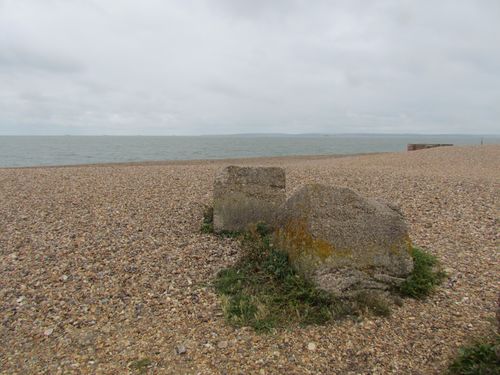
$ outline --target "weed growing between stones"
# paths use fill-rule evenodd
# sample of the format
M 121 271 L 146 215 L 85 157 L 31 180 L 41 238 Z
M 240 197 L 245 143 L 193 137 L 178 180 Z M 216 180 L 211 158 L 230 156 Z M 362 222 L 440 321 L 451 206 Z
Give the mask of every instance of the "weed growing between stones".
M 456 375 L 470 375 L 474 374 L 483 375 L 495 375 L 500 374 L 500 358 L 496 355 L 496 350 L 500 350 L 500 335 L 497 335 L 496 339 L 489 342 L 479 342 L 469 346 L 460 349 L 458 357 L 451 363 L 448 370 L 449 374 Z
M 302 326 L 322 324 L 348 316 L 357 316 L 363 312 L 368 311 L 376 315 L 388 315 L 389 309 L 383 300 L 378 300 L 376 296 L 372 296 L 351 301 L 336 298 L 327 292 L 317 288 L 302 276 L 289 264 L 288 255 L 273 247 L 271 234 L 265 225 L 259 224 L 246 233 L 242 237 L 243 256 L 235 266 L 220 271 L 214 282 L 215 289 L 222 297 L 223 304 L 226 317 L 230 323 L 236 326 L 252 326 L 256 331 L 268 332 L 274 329 L 298 325 Z
M 259 223 L 244 233 L 236 232 L 228 232 L 218 233 L 219 236 L 238 238 L 242 241 L 243 254 L 237 264 L 219 272 L 214 283 L 215 290 L 222 298 L 225 314 L 229 322 L 236 326 L 250 326 L 258 331 L 267 332 L 274 329 L 296 325 L 325 324 L 330 321 L 350 316 L 356 318 L 367 313 L 379 316 L 389 316 L 391 311 L 388 300 L 377 292 L 363 292 L 350 299 L 338 298 L 323 290 L 317 288 L 291 265 L 287 254 L 274 247 L 272 241 L 272 233 L 265 224 Z M 393 292 L 408 297 L 422 299 L 429 295 L 446 276 L 440 269 L 436 258 L 420 249 L 415 247 L 411 250 L 415 269 Z M 205 210 L 201 232 L 206 233 L 213 233 L 213 208 L 209 207 Z M 393 294 L 391 297 L 397 305 L 402 300 Z
M 204 233 L 212 233 L 214 232 L 213 221 L 213 207 L 211 206 L 207 206 L 209 207 L 206 207 L 203 213 L 203 221 L 201 227 L 201 232 Z
M 399 287 L 398 291 L 404 296 L 418 299 L 422 299 L 432 293 L 436 286 L 440 284 L 445 279 L 446 275 L 440 268 L 436 257 L 423 251 L 423 250 L 413 246 L 412 255 L 414 263 L 414 268 L 412 272 Z
M 202 224 L 200 230 L 202 233 L 209 234 L 214 233 L 213 218 L 213 211 L 214 211 L 212 206 L 207 206 L 203 213 L 203 219 Z M 233 231 L 223 231 L 216 234 L 222 237 L 229 238 L 236 238 L 241 236 L 242 234 L 241 232 Z
M 148 358 L 142 358 L 144 359 L 136 360 L 134 361 L 129 364 L 129 368 L 133 370 L 134 370 L 140 374 L 146 374 L 148 370 L 151 365 L 152 365 L 152 361 Z

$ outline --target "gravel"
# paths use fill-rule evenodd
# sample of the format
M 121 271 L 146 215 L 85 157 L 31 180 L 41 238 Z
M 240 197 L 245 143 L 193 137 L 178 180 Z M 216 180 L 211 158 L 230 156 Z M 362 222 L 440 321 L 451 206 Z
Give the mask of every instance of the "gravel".
M 131 362 L 144 360 L 150 373 L 181 374 L 389 374 L 441 374 L 459 346 L 492 331 L 500 279 L 498 219 L 500 196 L 500 145 L 478 147 L 446 147 L 412 152 L 342 157 L 299 157 L 212 161 L 158 163 L 48 168 L 0 169 L 0 371 L 6 374 L 119 373 L 134 372 Z M 208 283 L 217 271 L 233 263 L 238 258 L 239 246 L 237 240 L 200 233 L 203 209 L 211 201 L 213 180 L 217 169 L 230 164 L 283 166 L 287 173 L 287 195 L 305 183 L 317 182 L 347 186 L 371 197 L 380 197 L 400 205 L 409 223 L 411 236 L 416 244 L 437 255 L 449 272 L 449 277 L 433 296 L 425 301 L 407 300 L 388 318 L 365 317 L 361 322 L 344 321 L 325 326 L 298 328 L 269 335 L 258 335 L 248 328 L 236 329 L 225 324 L 220 302 Z

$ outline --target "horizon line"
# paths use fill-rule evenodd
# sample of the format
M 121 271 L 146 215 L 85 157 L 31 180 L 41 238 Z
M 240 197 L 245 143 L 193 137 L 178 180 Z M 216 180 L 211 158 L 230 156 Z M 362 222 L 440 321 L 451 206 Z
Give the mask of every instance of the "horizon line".
M 374 136 L 388 136 L 392 135 L 405 136 L 479 136 L 483 137 L 488 136 L 500 136 L 500 133 L 368 133 L 350 133 L 346 132 L 342 133 L 283 133 L 278 132 L 274 133 L 228 133 L 206 134 L 0 134 L 1 137 L 16 136 L 20 137 L 24 136 L 41 137 L 48 137 L 52 136 L 56 137 L 104 137 L 108 136 L 113 137 L 206 137 L 229 136 L 341 136 L 345 135 L 354 136 L 363 136 L 367 135 Z

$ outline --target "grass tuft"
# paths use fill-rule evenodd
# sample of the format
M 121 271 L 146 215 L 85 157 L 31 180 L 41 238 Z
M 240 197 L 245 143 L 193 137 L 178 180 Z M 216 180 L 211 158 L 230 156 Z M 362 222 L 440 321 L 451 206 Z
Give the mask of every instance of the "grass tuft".
M 234 266 L 223 270 L 218 273 L 213 284 L 216 292 L 221 296 L 226 319 L 235 326 L 249 326 L 260 332 L 268 332 L 274 329 L 297 325 L 301 326 L 325 324 L 330 321 L 350 316 L 358 317 L 367 313 L 379 316 L 389 316 L 391 312 L 389 301 L 386 296 L 375 291 L 361 293 L 349 299 L 338 298 L 325 291 L 318 288 L 291 265 L 287 254 L 274 247 L 271 229 L 263 223 L 257 223 L 244 232 L 226 232 L 219 235 L 226 237 L 238 237 L 242 242 L 242 257 Z M 414 262 L 414 270 L 410 275 L 396 290 L 400 295 L 420 299 L 430 294 L 446 275 L 438 267 L 437 258 L 418 248 L 413 248 L 412 255 Z M 213 233 L 213 209 L 208 208 L 204 216 L 204 223 Z M 394 298 L 402 299 L 395 294 Z
M 414 263 L 414 269 L 410 275 L 399 287 L 399 292 L 404 296 L 420 299 L 424 298 L 432 293 L 436 286 L 442 282 L 447 275 L 439 269 L 437 259 L 434 255 L 429 254 L 418 248 L 414 247 L 412 251 L 412 255 Z
M 251 326 L 257 331 L 269 331 L 275 328 L 284 327 L 293 324 L 305 325 L 314 324 L 324 324 L 342 310 L 338 308 L 339 301 L 335 299 L 325 292 L 317 289 L 310 283 L 300 276 L 290 267 L 285 254 L 274 250 L 261 262 L 240 263 L 234 267 L 222 271 L 218 274 L 214 285 L 218 293 L 224 296 L 223 303 L 225 314 L 229 322 L 237 326 Z
M 230 323 L 236 326 L 249 326 L 260 332 L 268 332 L 274 329 L 292 326 L 321 325 L 335 319 L 339 319 L 349 316 L 356 316 L 364 312 L 368 312 L 378 315 L 388 315 L 389 308 L 382 299 L 378 299 L 368 293 L 355 301 L 336 298 L 326 291 L 317 288 L 296 271 L 290 263 L 287 254 L 274 248 L 269 230 L 258 224 L 243 235 L 243 256 L 235 266 L 223 270 L 219 272 L 214 282 L 214 287 L 222 299 L 225 316 Z
M 209 207 L 206 207 L 203 213 L 203 221 L 201 227 L 201 232 L 204 233 L 212 233 L 214 232 L 213 223 L 213 207 L 211 206 L 207 206 Z
M 129 366 L 132 370 L 136 370 L 137 372 L 141 374 L 145 374 L 150 366 L 152 365 L 152 361 L 148 358 L 145 358 L 131 362 Z
M 458 357 L 451 363 L 448 370 L 449 374 L 456 375 L 496 375 L 500 374 L 500 359 L 497 357 L 496 350 L 500 350 L 500 340 L 498 335 L 495 344 L 494 342 L 482 343 L 477 343 L 467 347 L 460 349 Z
M 214 210 L 212 206 L 207 206 L 203 213 L 203 219 L 200 230 L 201 232 L 206 234 L 210 234 L 214 233 L 214 227 L 213 222 Z M 242 235 L 241 233 L 236 231 L 223 231 L 216 234 L 225 238 L 236 238 Z

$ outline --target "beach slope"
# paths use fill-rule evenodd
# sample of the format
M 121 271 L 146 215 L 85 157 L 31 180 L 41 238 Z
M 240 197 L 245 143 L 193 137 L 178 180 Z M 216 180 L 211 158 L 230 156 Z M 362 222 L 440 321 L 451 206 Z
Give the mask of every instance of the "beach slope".
M 296 157 L 187 162 L 46 168 L 0 169 L 0 372 L 8 374 L 45 373 L 93 373 L 114 374 L 148 369 L 152 373 L 181 374 L 253 374 L 304 373 L 441 374 L 459 346 L 472 337 L 479 337 L 491 331 L 500 279 L 500 255 L 498 249 L 498 217 L 500 197 L 500 145 L 478 147 L 446 147 L 412 152 L 342 157 Z M 346 186 L 370 197 L 379 197 L 399 204 L 408 220 L 412 241 L 438 257 L 450 275 L 435 294 L 425 301 L 407 300 L 388 318 L 367 317 L 360 322 L 342 321 L 327 326 L 299 328 L 270 335 L 257 335 L 249 329 L 235 329 L 225 323 L 219 300 L 208 283 L 217 271 L 235 262 L 239 252 L 238 241 L 199 233 L 204 206 L 210 204 L 215 172 L 229 163 L 243 165 L 272 165 L 286 168 L 288 196 L 302 184 L 316 182 Z

